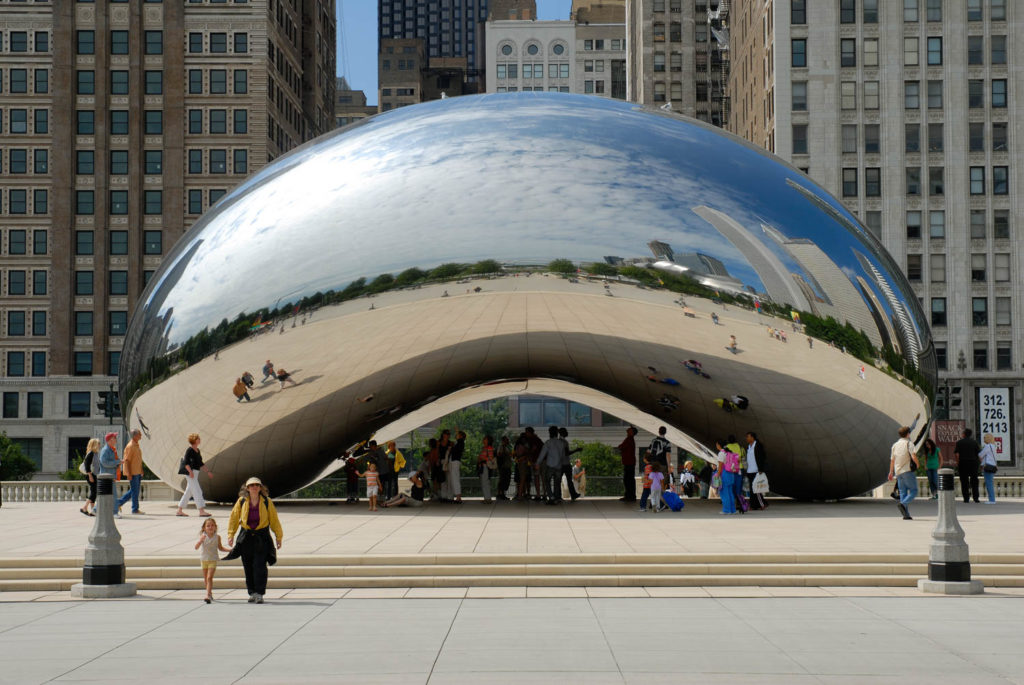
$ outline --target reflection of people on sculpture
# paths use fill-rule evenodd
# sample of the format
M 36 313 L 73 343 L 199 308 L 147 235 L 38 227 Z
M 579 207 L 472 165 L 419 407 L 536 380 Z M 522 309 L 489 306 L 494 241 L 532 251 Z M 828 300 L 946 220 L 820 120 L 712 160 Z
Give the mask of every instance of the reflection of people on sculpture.
M 734 354 L 738 352 L 736 336 L 734 335 L 730 335 L 729 340 L 730 340 L 728 348 Z
M 272 362 L 268 359 L 262 369 L 263 375 L 261 382 L 265 383 L 268 379 L 273 380 L 276 378 L 276 373 Z
M 717 314 L 718 313 L 712 312 L 711 317 L 712 320 L 714 325 L 719 325 L 719 318 Z
M 248 388 L 252 388 L 254 385 L 254 377 L 250 372 L 246 371 L 241 376 L 242 381 Z
M 291 378 L 291 374 L 282 368 L 277 371 L 277 379 L 280 381 L 282 390 L 285 387 L 286 383 L 291 383 L 293 386 L 298 384 Z
M 241 402 L 242 400 L 251 401 L 251 399 L 247 391 L 247 387 L 242 378 L 237 378 L 233 388 L 233 393 L 236 397 L 236 402 Z

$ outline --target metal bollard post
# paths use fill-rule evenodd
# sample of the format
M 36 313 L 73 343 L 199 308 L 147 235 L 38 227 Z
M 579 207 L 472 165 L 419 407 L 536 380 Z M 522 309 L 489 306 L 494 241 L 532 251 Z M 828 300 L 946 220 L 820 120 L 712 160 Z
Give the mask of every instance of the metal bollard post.
M 125 582 L 124 550 L 120 542 L 121 537 L 114 522 L 114 483 L 112 474 L 97 475 L 97 491 L 95 523 L 89 537 L 84 557 L 83 582 L 72 586 L 71 593 L 73 597 L 88 598 L 112 598 L 134 596 L 136 592 L 136 584 Z
M 929 552 L 928 578 L 918 580 L 918 589 L 923 592 L 952 595 L 980 594 L 984 591 L 982 581 L 971 579 L 969 552 L 963 529 L 958 522 L 956 512 L 956 496 L 954 492 L 954 473 L 952 469 L 944 468 L 939 470 L 938 517 Z

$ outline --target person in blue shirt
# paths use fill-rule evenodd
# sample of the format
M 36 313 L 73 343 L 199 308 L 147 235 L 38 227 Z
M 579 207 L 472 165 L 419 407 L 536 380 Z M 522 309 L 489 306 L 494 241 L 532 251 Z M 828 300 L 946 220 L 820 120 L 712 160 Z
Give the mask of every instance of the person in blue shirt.
M 93 467 L 97 475 L 108 474 L 112 476 L 116 475 L 117 467 L 124 461 L 118 457 L 116 448 L 118 433 L 114 432 L 106 433 L 104 440 L 105 444 L 99 454 L 98 465 L 94 463 Z M 120 518 L 116 505 L 112 505 L 115 512 L 115 518 Z M 116 495 L 116 487 L 112 491 L 112 496 Z

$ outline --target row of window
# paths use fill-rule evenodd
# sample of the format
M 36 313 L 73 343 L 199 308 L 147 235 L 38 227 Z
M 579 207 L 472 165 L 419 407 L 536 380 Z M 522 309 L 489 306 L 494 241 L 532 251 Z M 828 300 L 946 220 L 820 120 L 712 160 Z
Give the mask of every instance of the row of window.
M 48 149 L 36 149 L 12 148 L 6 149 L 0 148 L 0 174 L 6 169 L 6 173 L 13 174 L 28 174 L 31 167 L 33 174 L 48 174 Z M 29 162 L 30 157 L 32 161 L 31 166 Z M 3 164 L 6 160 L 6 168 Z
M 108 173 L 112 175 L 129 175 L 129 150 L 110 150 Z M 75 173 L 79 175 L 95 175 L 95 150 L 77 150 L 75 158 Z M 143 150 L 143 170 L 146 175 L 162 175 L 163 150 Z
M 12 189 L 0 189 L 0 200 L 4 200 L 1 213 L 8 215 L 29 215 L 29 199 L 31 191 L 32 215 L 44 215 L 48 213 L 48 191 L 44 189 Z
M 5 47 L 7 52 L 18 52 L 20 53 L 29 52 L 30 43 L 35 53 L 46 53 L 50 51 L 49 31 L 36 31 L 32 32 L 11 30 L 8 34 L 6 43 L 3 42 L 3 35 L 0 31 L 0 51 Z
M 28 375 L 35 377 L 43 377 L 47 375 L 47 359 L 45 351 L 33 351 L 29 353 L 18 351 L 7 351 L 5 375 L 9 377 L 24 377 Z M 92 351 L 73 351 L 73 375 L 80 376 L 90 376 L 94 372 Z M 69 403 L 69 417 L 89 417 L 88 400 L 90 393 L 86 392 L 80 393 L 73 392 L 69 395 L 79 395 L 78 401 Z M 120 357 L 120 351 L 109 351 L 108 356 L 108 375 L 117 375 L 119 371 Z M 81 396 L 85 397 L 84 408 L 82 408 Z M 26 368 L 26 362 L 30 363 L 30 368 Z
M 228 150 L 224 149 L 211 149 L 206 152 L 207 163 L 205 173 L 214 174 L 227 174 Z M 188 174 L 204 174 L 204 151 L 199 149 L 189 149 L 188 154 Z M 247 149 L 235 149 L 231 151 L 232 165 L 232 174 L 244 174 L 248 173 Z
M 1009 191 L 1008 166 L 992 166 L 991 195 L 1007 195 Z M 881 169 L 877 167 L 866 167 L 864 173 L 865 197 L 877 197 L 881 195 Z M 944 196 L 944 167 L 928 167 L 928 196 Z M 907 167 L 905 171 L 906 191 L 907 196 L 918 196 L 922 194 L 922 169 L 918 167 Z M 842 168 L 842 193 L 844 197 L 856 197 L 858 193 L 858 169 L 852 167 Z M 969 176 L 971 195 L 986 195 L 985 167 L 971 166 Z
M 923 18 L 929 22 L 943 22 L 943 0 L 903 0 L 903 22 L 918 22 Z M 966 17 L 969 22 L 984 21 L 984 4 L 989 6 L 989 18 L 993 21 L 1006 21 L 1006 12 L 1007 0 L 966 0 Z M 858 12 L 858 0 L 839 0 L 840 24 L 852 24 L 857 22 Z M 879 0 L 859 0 L 861 9 L 860 17 L 863 24 L 878 24 Z M 807 23 L 807 6 L 812 3 L 808 0 L 791 0 L 791 24 L 802 25 Z
M 109 230 L 108 235 L 108 254 L 112 256 L 129 255 L 129 232 L 122 230 Z M 95 232 L 91 230 L 77 230 L 75 234 L 75 255 L 80 256 L 91 256 L 95 254 Z M 162 230 L 145 230 L 143 234 L 143 254 L 148 255 L 159 255 L 163 253 Z
M 24 270 L 14 269 L 7 270 L 7 290 L 6 295 L 11 296 L 27 296 L 27 287 L 26 282 L 28 273 Z M 31 272 L 33 283 L 33 295 L 38 296 L 47 294 L 47 272 L 44 270 L 35 270 Z
M 81 95 L 96 95 L 96 72 L 92 70 L 76 70 L 76 94 Z M 163 95 L 163 70 L 144 70 L 144 94 L 149 95 Z M 110 72 L 111 94 L 128 94 L 128 70 L 115 70 Z
M 34 94 L 45 94 L 49 92 L 49 70 L 45 68 L 30 70 L 23 68 L 12 68 L 7 70 L 6 79 L 2 69 L 0 69 L 0 93 L 6 92 L 12 94 L 25 94 L 29 92 L 29 75 L 32 75 L 32 86 Z
M 1010 281 L 1011 261 L 1011 255 L 1006 253 L 998 253 L 993 255 L 992 264 L 992 275 L 995 283 L 1005 283 Z M 976 253 L 971 255 L 970 263 L 971 281 L 975 283 L 982 283 L 987 282 L 989 274 L 988 265 L 988 255 L 981 253 Z M 942 254 L 931 254 L 929 262 L 929 272 L 930 282 L 939 283 L 946 281 L 946 256 Z M 923 254 L 908 254 L 906 260 L 906 272 L 908 279 L 913 282 L 922 282 L 923 262 Z M 1004 300 L 1007 308 L 1007 316 L 1009 316 L 1009 298 L 996 298 Z
M 6 355 L 6 364 L 5 375 L 9 377 L 23 377 L 27 375 L 26 371 L 30 371 L 31 375 L 35 377 L 39 377 L 46 376 L 46 352 L 42 351 L 34 351 L 27 354 L 23 351 L 8 351 Z M 29 361 L 31 365 L 30 369 L 26 369 L 26 361 Z
M 989 310 L 987 297 L 972 297 L 972 327 L 989 327 Z M 996 297 L 995 324 L 999 326 L 1011 326 L 1011 297 Z M 936 297 L 931 299 L 931 323 L 935 326 L 947 326 L 946 297 Z
M 550 47 L 550 53 L 556 56 L 560 56 L 564 54 L 566 50 L 565 44 L 561 42 L 557 42 Z M 536 43 L 528 43 L 525 49 L 526 54 L 532 57 L 541 53 L 541 47 Z M 514 44 L 506 42 L 500 46 L 499 50 L 501 55 L 507 57 L 512 55 L 514 51 Z
M 945 128 L 943 123 L 904 123 L 905 153 L 917 153 L 925 149 L 932 153 L 944 151 L 944 134 Z M 865 124 L 861 127 L 856 124 L 842 124 L 841 129 L 841 153 L 846 154 L 855 154 L 861 149 L 858 143 L 858 132 L 862 127 L 863 153 L 868 154 L 880 154 L 881 124 Z M 1009 149 L 1008 132 L 1008 122 L 992 122 L 989 138 L 992 152 L 1004 152 Z M 983 122 L 970 122 L 969 125 L 968 152 L 985 152 L 985 145 L 987 124 Z M 809 154 L 809 124 L 793 124 L 792 129 L 792 154 Z M 926 148 L 922 146 L 922 126 L 927 136 Z
M 996 370 L 1012 370 L 1012 343 L 1008 341 L 998 341 L 996 345 Z M 989 344 L 984 341 L 974 341 L 973 346 L 973 370 L 989 370 Z M 946 370 L 948 362 L 947 350 L 945 342 L 936 342 L 936 357 L 937 365 L 940 370 Z
M 129 30 L 110 30 L 109 35 L 109 54 L 114 55 L 129 55 Z M 143 50 L 145 55 L 163 55 L 163 30 L 144 30 L 143 35 Z M 76 31 L 76 54 L 81 55 L 94 55 L 96 51 L 96 33 L 93 29 Z
M 188 69 L 188 94 L 195 94 L 226 94 L 228 90 L 227 70 L 223 69 Z M 233 94 L 248 94 L 248 71 L 244 69 L 234 69 L 232 73 Z M 208 76 L 206 89 L 204 92 L 204 71 Z
M 29 112 L 32 112 L 31 120 L 33 124 L 31 134 L 48 134 L 49 109 L 37 109 L 31 110 L 23 108 L 12 108 L 5 110 L 0 107 L 0 133 L 4 132 L 5 117 L 7 125 L 6 134 L 30 134 L 29 127 Z
M 985 240 L 988 232 L 987 210 L 983 209 L 970 210 L 969 229 L 969 235 L 972 240 Z M 996 208 L 993 212 L 992 232 L 993 238 L 999 240 L 1008 240 L 1010 236 L 1009 210 Z M 942 240 L 946 238 L 945 228 L 946 224 L 944 210 L 932 210 L 928 212 L 929 226 L 929 235 L 931 239 Z M 922 222 L 923 212 L 918 210 L 906 211 L 906 235 L 909 240 L 920 240 L 922 236 Z
M 75 213 L 79 215 L 93 215 L 95 211 L 95 190 L 75 190 Z M 109 194 L 109 202 L 108 213 L 112 215 L 128 215 L 129 203 L 128 190 L 111 190 Z M 163 213 L 163 194 L 161 190 L 143 190 L 143 212 L 147 215 L 158 215 Z
M 545 87 L 507 87 L 501 86 L 496 89 L 497 93 L 512 92 L 545 92 Z M 549 92 L 554 92 L 569 93 L 570 91 L 569 86 L 551 86 L 546 89 Z
M 7 319 L 6 335 L 12 337 L 18 337 L 27 336 L 29 329 L 32 336 L 37 337 L 46 336 L 47 322 L 47 311 L 35 311 L 27 312 L 23 310 L 8 310 L 6 319 Z M 26 315 L 30 315 L 31 327 L 30 330 L 28 324 L 29 319 Z
M 2 417 L 6 419 L 15 419 L 20 418 L 19 411 L 20 393 L 16 392 L 4 392 L 2 400 Z M 26 418 L 43 418 L 43 392 L 26 392 Z
M 81 337 L 91 337 L 94 332 L 94 313 L 91 311 L 74 311 L 74 335 Z M 116 337 L 124 336 L 126 332 L 128 317 L 127 311 L 107 311 L 108 325 L 108 335 Z M 120 294 L 127 294 L 125 287 L 125 292 Z
M 525 63 L 521 65 L 514 63 L 496 65 L 496 77 L 499 79 L 515 79 L 519 78 L 519 66 L 522 66 L 522 79 L 544 79 L 545 65 L 540 63 L 534 64 Z M 551 63 L 547 65 L 548 78 L 568 78 L 570 71 L 570 65 L 567 63 Z
M 28 254 L 28 241 L 29 231 L 22 229 L 7 229 L 6 234 L 7 255 L 24 255 Z M 37 229 L 31 232 L 32 240 L 32 254 L 37 255 L 46 255 L 48 249 L 47 230 L 43 229 Z
M 224 32 L 212 32 L 205 36 L 199 32 L 189 32 L 188 37 L 188 52 L 192 54 L 203 53 L 204 49 L 210 53 L 219 54 L 228 53 L 229 34 Z M 249 48 L 248 34 L 244 32 L 234 32 L 231 36 L 232 51 L 236 54 L 247 53 Z

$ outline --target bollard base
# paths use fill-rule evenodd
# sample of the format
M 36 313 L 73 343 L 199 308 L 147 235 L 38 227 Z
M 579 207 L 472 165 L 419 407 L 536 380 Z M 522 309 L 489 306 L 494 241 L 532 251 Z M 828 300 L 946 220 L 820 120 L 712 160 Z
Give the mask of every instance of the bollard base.
M 984 590 L 983 582 L 979 580 L 959 581 L 935 581 L 927 579 L 919 579 L 917 586 L 920 592 L 949 595 L 965 595 L 982 594 Z
M 135 596 L 137 593 L 135 583 L 126 583 L 103 585 L 89 585 L 82 583 L 77 583 L 71 586 L 71 596 L 77 598 L 119 598 Z

